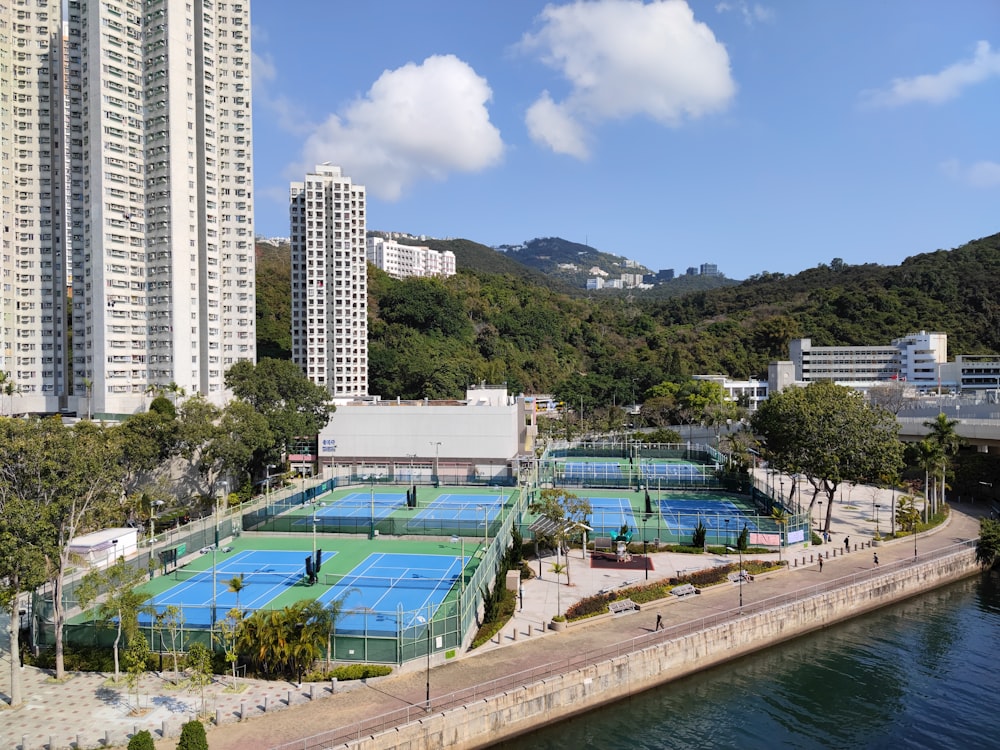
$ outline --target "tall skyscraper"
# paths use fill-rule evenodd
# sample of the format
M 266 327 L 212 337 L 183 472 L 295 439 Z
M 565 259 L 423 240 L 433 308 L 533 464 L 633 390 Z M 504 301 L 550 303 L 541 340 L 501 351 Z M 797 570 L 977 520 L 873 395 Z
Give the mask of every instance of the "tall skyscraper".
M 342 175 L 339 167 L 320 165 L 301 182 L 292 183 L 290 193 L 292 312 L 292 357 L 313 383 L 325 386 L 334 399 L 368 396 L 366 223 L 365 214 L 365 188 Z
M 0 271 L 0 372 L 4 373 L 1 388 L 13 391 L 0 396 L 0 413 L 57 411 L 66 402 L 68 360 L 64 322 L 66 317 L 65 168 L 63 161 L 63 85 L 60 23 L 61 0 L 0 0 L 0 207 L 2 211 Z
M 145 407 L 152 389 L 171 385 L 221 404 L 225 399 L 223 374 L 237 360 L 255 360 L 255 326 L 249 1 L 177 0 L 68 0 L 68 68 L 72 275 L 72 402 L 82 414 L 129 414 Z

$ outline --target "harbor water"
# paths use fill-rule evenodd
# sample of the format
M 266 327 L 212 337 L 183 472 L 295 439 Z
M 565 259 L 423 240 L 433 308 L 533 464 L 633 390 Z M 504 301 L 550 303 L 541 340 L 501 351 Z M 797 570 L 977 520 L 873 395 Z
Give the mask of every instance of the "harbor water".
M 784 748 L 932 748 L 936 750 L 1000 748 L 1000 702 L 997 698 L 997 668 L 1000 664 L 1000 577 L 976 577 L 795 640 L 498 745 L 497 748 L 530 748 L 534 750 L 626 750 L 672 748 L 742 748 L 746 750 Z

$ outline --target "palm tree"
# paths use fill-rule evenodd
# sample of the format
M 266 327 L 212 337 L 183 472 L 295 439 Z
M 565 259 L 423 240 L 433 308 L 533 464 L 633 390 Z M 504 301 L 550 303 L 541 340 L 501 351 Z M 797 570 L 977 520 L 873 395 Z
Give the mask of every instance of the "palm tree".
M 561 574 L 566 571 L 567 565 L 558 562 L 551 565 L 551 571 L 556 574 L 557 578 L 557 615 L 561 613 L 560 590 L 559 586 Z
M 781 555 L 783 543 L 785 536 L 784 528 L 787 524 L 789 520 L 788 514 L 780 506 L 774 506 L 771 511 L 772 519 L 778 526 L 779 534 L 779 564 L 781 561 Z
M 942 459 L 938 467 L 941 472 L 940 498 L 942 505 L 945 501 L 946 472 L 950 462 L 948 457 L 957 453 L 961 443 L 961 439 L 954 428 L 960 423 L 957 419 L 949 419 L 945 413 L 940 412 L 934 420 L 925 421 L 923 425 L 929 429 L 928 439 L 935 443 L 940 449 Z M 936 503 L 933 510 L 937 510 Z
M 163 387 L 163 390 L 171 394 L 171 401 L 176 407 L 176 402 L 178 398 L 182 398 L 186 393 L 185 389 L 174 381 L 171 381 L 170 383 Z
M 929 519 L 929 509 L 931 497 L 930 486 L 930 475 L 936 471 L 944 459 L 943 451 L 938 444 L 929 438 L 925 438 L 917 445 L 918 455 L 918 466 L 925 471 L 924 488 L 924 522 L 927 523 Z
M 241 611 L 240 604 L 240 593 L 245 587 L 244 574 L 237 574 L 227 581 L 225 581 L 228 591 L 236 594 L 236 610 Z

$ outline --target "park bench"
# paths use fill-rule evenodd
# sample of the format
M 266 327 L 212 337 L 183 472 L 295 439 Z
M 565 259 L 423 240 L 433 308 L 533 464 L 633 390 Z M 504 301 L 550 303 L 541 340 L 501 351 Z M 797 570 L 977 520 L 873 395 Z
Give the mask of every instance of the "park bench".
M 636 611 L 640 610 L 640 606 L 629 598 L 612 602 L 608 604 L 609 610 L 612 614 L 619 614 L 627 612 Z
M 673 596 L 682 597 L 689 595 L 693 595 L 700 594 L 700 590 L 695 587 L 690 583 L 686 583 L 673 588 L 670 592 Z
M 742 579 L 745 582 L 753 582 L 754 576 L 750 574 L 745 570 L 741 570 L 740 572 L 732 572 L 727 575 L 728 580 L 737 585 Z

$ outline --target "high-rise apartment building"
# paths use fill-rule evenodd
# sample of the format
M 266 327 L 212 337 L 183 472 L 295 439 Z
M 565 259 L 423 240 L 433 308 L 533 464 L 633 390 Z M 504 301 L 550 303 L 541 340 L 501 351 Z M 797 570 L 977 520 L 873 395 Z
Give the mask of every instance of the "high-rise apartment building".
M 255 327 L 249 0 L 68 0 L 68 75 L 72 265 L 72 383 L 77 411 L 98 414 L 128 414 L 144 407 L 151 389 L 173 384 L 218 404 L 225 400 L 224 373 L 237 360 L 255 360 Z
M 290 193 L 292 315 L 292 355 L 311 381 L 326 388 L 333 398 L 353 398 L 368 395 L 366 223 L 365 214 L 365 188 L 342 175 L 339 167 L 320 165 L 301 182 L 292 183 Z
M 3 387 L 17 392 L 0 396 L 0 412 L 57 411 L 64 404 L 68 358 L 65 325 L 66 286 L 65 203 L 65 169 L 62 159 L 63 85 L 60 22 L 62 17 L 60 0 L 0 0 L 0 208 L 2 212 L 0 270 L 0 371 L 5 373 Z

